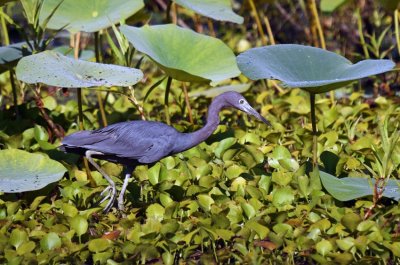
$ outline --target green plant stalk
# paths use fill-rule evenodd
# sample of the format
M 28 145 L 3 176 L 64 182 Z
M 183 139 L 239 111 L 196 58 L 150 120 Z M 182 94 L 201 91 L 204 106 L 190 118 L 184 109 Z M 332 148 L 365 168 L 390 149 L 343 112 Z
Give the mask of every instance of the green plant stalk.
M 169 76 L 167 80 L 166 88 L 165 93 L 164 102 L 165 116 L 167 124 L 170 125 L 170 121 L 169 110 L 168 105 L 169 107 L 168 99 L 169 101 L 169 95 L 172 81 L 172 77 Z
M 362 21 L 361 16 L 359 8 L 356 12 L 357 22 L 358 29 L 360 41 L 360 43 L 362 46 L 363 51 L 366 58 L 367 59 L 371 58 L 370 57 L 367 45 L 366 44 L 363 32 L 362 25 Z
M 17 90 L 14 77 L 14 70 L 10 70 L 9 72 L 9 76 L 12 89 L 13 97 L 13 104 L 15 112 L 16 119 L 19 119 L 18 103 Z M 10 45 L 10 41 L 6 22 L 4 15 L 3 8 L 1 8 L 0 11 L 0 15 L 1 27 L 3 34 L 2 33 L 3 41 L 3 45 L 6 46 Z
M 61 138 L 64 136 L 64 132 L 59 130 L 56 125 L 44 109 L 44 104 L 41 98 L 40 93 L 40 87 L 38 84 L 34 89 L 33 87 L 34 96 L 36 105 L 38 108 L 42 116 L 48 125 L 52 132 L 53 133 L 54 133 L 57 138 Z
M 320 42 L 320 46 L 322 49 L 326 49 L 326 45 L 322 27 L 321 24 L 318 13 L 316 2 L 315 0 L 311 0 L 311 4 L 310 8 L 314 19 L 312 20 L 315 22 L 315 26 L 317 29 Z
M 12 89 L 13 97 L 13 104 L 15 112 L 16 118 L 17 119 L 19 119 L 18 103 L 17 88 L 15 83 L 14 74 L 14 70 L 10 70 L 9 73 L 10 81 Z
M 172 5 L 172 0 L 166 0 L 168 1 L 166 11 L 166 22 L 168 23 L 172 23 L 171 9 Z
M 78 87 L 80 88 L 77 88 L 78 111 L 78 123 L 80 130 L 84 130 L 83 117 L 82 96 L 82 88 Z M 79 31 L 74 39 L 74 35 L 71 35 L 71 44 L 73 44 L 74 52 L 74 59 L 78 59 L 79 55 L 80 37 L 80 33 Z M 96 186 L 96 183 L 93 177 L 92 177 L 88 162 L 86 158 L 83 158 L 84 165 L 86 172 L 87 175 L 90 182 L 91 186 Z
M 131 103 L 133 103 L 139 112 L 141 116 L 142 121 L 143 120 L 146 120 L 144 113 L 143 107 L 140 105 L 135 96 L 134 92 L 134 88 L 131 86 L 129 86 L 130 94 L 131 94 L 128 98 Z
M 0 10 L 0 17 L 2 33 L 3 41 L 3 45 L 5 46 L 10 45 L 10 41 L 8 33 L 8 31 L 5 18 L 4 15 L 3 8 L 2 7 Z
M 186 105 L 189 113 L 189 120 L 191 124 L 194 124 L 192 112 L 192 109 L 191 109 L 189 97 L 187 89 L 185 82 L 183 82 L 183 88 Z
M 317 29 L 320 45 L 321 48 L 326 50 L 326 44 L 324 36 L 324 34 L 320 20 L 317 7 L 316 2 L 315 0 L 310 0 L 309 5 L 310 5 L 309 8 L 311 12 L 313 18 L 312 20 L 316 29 Z M 330 97 L 332 105 L 334 105 L 335 95 L 333 90 L 331 91 L 330 92 Z
M 104 127 L 108 125 L 107 119 L 106 115 L 103 101 L 102 96 L 100 91 L 96 91 L 99 107 L 101 117 L 102 121 Z M 100 43 L 99 32 L 95 32 L 94 34 L 95 38 L 95 44 L 94 42 L 95 49 L 95 53 L 96 61 L 98 64 L 101 60 L 100 55 Z
M 400 55 L 400 41 L 399 24 L 399 11 L 397 8 L 394 12 L 394 19 L 395 33 L 397 48 Z
M 265 27 L 266 25 L 267 32 L 269 39 L 270 45 L 274 45 L 276 44 L 274 36 L 272 30 L 269 19 L 267 15 L 265 15 L 263 19 L 264 21 Z
M 315 106 L 315 95 L 314 93 L 310 93 L 310 98 L 311 116 L 312 127 L 313 141 L 313 167 L 315 167 L 317 166 L 318 158 L 318 152 L 317 133 L 316 123 Z
M 267 43 L 263 28 L 262 27 L 261 21 L 258 14 L 256 7 L 253 0 L 249 0 L 248 2 L 249 2 L 251 8 L 253 13 L 254 13 L 254 17 L 256 21 L 257 27 L 258 30 L 260 35 L 261 39 L 263 45 L 266 45 Z
M 82 88 L 77 88 L 77 92 L 78 110 L 78 120 L 79 128 L 80 130 L 84 130 L 83 119 L 83 115 L 82 98 Z

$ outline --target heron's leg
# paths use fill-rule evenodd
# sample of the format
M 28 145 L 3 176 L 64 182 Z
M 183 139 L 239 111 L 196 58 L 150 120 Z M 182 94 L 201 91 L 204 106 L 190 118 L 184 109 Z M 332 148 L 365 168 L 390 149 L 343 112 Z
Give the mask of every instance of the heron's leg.
M 110 198 L 109 201 L 105 207 L 103 211 L 108 212 L 111 208 L 115 200 L 116 196 L 116 187 L 115 183 L 101 168 L 97 163 L 95 163 L 92 157 L 94 155 L 103 155 L 103 153 L 95 151 L 89 150 L 85 151 L 85 155 L 88 160 L 103 176 L 108 182 L 110 184 L 102 193 L 106 192 L 111 189 L 111 193 L 104 198 Z M 100 201 L 102 202 L 106 199 L 104 199 Z
M 118 209 L 122 211 L 124 211 L 124 195 L 126 191 L 128 184 L 130 178 L 133 170 L 134 170 L 134 167 L 128 166 L 125 171 L 125 176 L 122 188 L 118 198 Z

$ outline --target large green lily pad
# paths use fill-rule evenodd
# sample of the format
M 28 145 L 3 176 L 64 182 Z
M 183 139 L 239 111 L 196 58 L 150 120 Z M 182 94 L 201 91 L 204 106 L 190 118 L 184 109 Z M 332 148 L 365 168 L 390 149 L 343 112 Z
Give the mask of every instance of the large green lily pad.
M 120 27 L 121 31 L 133 45 L 136 49 L 150 57 L 153 60 L 170 76 L 175 79 L 182 81 L 195 82 L 209 81 L 216 82 L 238 76 L 240 72 L 237 66 L 234 55 L 231 49 L 220 40 L 215 38 L 199 34 L 189 29 L 185 29 L 172 24 L 167 25 L 145 26 L 139 28 L 124 25 Z
M 8 2 L 12 2 L 17 0 L 0 0 L 0 6 L 2 6 L 8 3 Z
M 242 93 L 248 90 L 251 86 L 251 84 L 232 84 L 234 85 L 220 86 L 211 88 L 206 90 L 190 92 L 189 95 L 191 97 L 197 97 L 202 96 L 206 97 L 213 98 L 225 92 L 230 91 L 235 91 L 239 93 Z
M 326 190 L 335 198 L 341 201 L 347 201 L 352 200 L 366 196 L 369 196 L 374 194 L 373 188 L 376 181 L 375 179 L 363 178 L 354 178 L 348 177 L 342 178 L 338 178 L 320 170 L 320 175 L 321 181 Z M 383 197 L 391 198 L 395 200 L 400 200 L 400 192 L 399 181 L 393 180 L 389 180 L 387 184 L 383 193 Z
M 239 55 L 237 59 L 239 67 L 243 74 L 253 80 L 264 79 L 276 79 L 282 81 L 287 87 L 299 87 L 311 93 L 323 93 L 346 85 L 361 78 L 386 72 L 394 68 L 395 64 L 390 60 L 366 60 L 353 64 L 345 58 L 335 53 L 318 48 L 307 46 L 291 44 L 282 44 L 251 49 Z
M 65 26 L 69 31 L 74 32 L 82 31 L 89 32 L 95 32 L 108 27 L 125 19 L 131 16 L 144 7 L 143 0 L 115 0 L 111 1 L 107 0 L 65 0 L 58 8 L 47 25 L 47 28 L 54 29 L 59 29 Z M 40 14 L 40 18 L 41 24 L 49 16 L 60 2 L 62 0 L 44 0 Z
M 74 88 L 73 87 L 124 86 L 134 85 L 142 79 L 143 74 L 140 70 L 116 65 L 103 64 L 74 59 L 53 51 L 46 51 L 25 57 L 19 61 L 16 70 L 17 79 L 27 83 L 42 83 L 53 86 Z
M 16 149 L 8 149 L 4 150 L 0 150 L 0 192 L 12 193 L 29 191 L 41 189 L 49 184 L 57 181 L 61 179 L 67 170 L 62 164 L 43 155 L 28 152 Z
M 244 20 L 242 17 L 233 12 L 231 5 L 231 0 L 204 0 L 200 1 L 196 0 L 174 0 L 175 2 L 184 7 L 192 10 L 197 13 L 210 18 L 221 21 L 227 21 L 242 24 Z
M 22 58 L 23 56 L 31 54 L 31 51 L 28 46 L 26 42 L 22 42 L 14 44 L 8 46 L 4 46 L 0 47 L 0 73 L 2 73 L 13 68 L 17 64 L 18 60 Z

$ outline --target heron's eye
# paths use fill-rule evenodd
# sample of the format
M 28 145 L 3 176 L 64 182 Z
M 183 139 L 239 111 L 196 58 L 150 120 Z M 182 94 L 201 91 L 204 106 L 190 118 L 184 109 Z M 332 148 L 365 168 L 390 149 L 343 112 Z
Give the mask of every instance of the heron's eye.
M 244 104 L 245 102 L 245 100 L 244 99 L 240 99 L 239 102 L 239 104 Z

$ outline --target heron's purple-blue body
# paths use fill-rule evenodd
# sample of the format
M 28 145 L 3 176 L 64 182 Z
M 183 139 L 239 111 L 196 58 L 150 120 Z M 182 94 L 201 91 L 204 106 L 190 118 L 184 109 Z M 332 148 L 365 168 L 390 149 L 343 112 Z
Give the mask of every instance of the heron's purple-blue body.
M 86 155 L 93 165 L 95 164 L 91 157 L 95 157 L 106 160 L 123 164 L 131 168 L 141 164 L 152 164 L 167 156 L 182 152 L 195 146 L 207 139 L 215 130 L 220 122 L 219 113 L 222 108 L 229 107 L 233 107 L 253 116 L 267 124 L 270 123 L 250 106 L 243 96 L 236 92 L 225 92 L 214 99 L 209 107 L 206 125 L 199 130 L 191 133 L 182 133 L 170 126 L 160 122 L 148 121 L 133 121 L 117 123 L 94 131 L 80 131 L 65 137 L 60 148 L 63 151 Z M 108 180 L 109 176 L 105 176 Z M 99 168 L 96 163 L 96 168 Z

